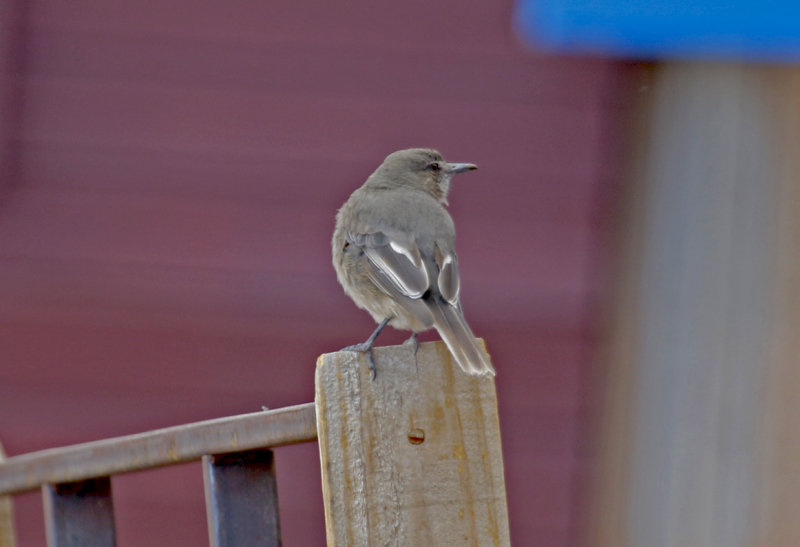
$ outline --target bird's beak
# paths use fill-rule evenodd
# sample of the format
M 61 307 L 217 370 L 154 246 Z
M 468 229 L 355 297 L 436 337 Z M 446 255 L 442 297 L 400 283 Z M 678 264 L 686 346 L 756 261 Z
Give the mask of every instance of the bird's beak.
M 467 171 L 476 170 L 477 166 L 473 164 L 469 163 L 450 163 L 449 162 L 447 172 L 453 174 L 461 173 Z

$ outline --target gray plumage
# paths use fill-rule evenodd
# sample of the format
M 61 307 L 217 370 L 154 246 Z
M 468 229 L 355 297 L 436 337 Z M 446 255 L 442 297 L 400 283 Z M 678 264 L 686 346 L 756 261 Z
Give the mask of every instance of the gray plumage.
M 460 286 L 454 224 L 445 207 L 452 175 L 477 168 L 471 164 L 447 163 L 437 151 L 429 149 L 409 149 L 391 153 L 362 186 L 354 192 L 338 212 L 332 241 L 333 263 L 339 282 L 358 307 L 367 310 L 380 325 L 366 342 L 345 349 L 369 352 L 371 367 L 375 373 L 370 351 L 374 340 L 387 323 L 398 329 L 412 330 L 414 341 L 417 333 L 435 327 L 460 366 L 468 374 L 483 376 L 496 374 L 464 318 L 459 299 Z

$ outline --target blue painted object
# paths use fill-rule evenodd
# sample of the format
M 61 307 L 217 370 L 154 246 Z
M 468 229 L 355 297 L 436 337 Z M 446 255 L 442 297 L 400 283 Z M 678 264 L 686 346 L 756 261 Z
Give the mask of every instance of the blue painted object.
M 693 1 L 639 0 L 517 0 L 515 23 L 521 35 L 534 46 L 569 52 L 587 52 L 637 58 L 723 58 L 785 62 L 800 61 L 800 1 L 770 0 Z

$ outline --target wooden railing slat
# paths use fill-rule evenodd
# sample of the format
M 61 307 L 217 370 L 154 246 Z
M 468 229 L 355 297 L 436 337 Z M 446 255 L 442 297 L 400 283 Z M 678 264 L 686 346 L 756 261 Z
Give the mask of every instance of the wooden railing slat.
M 316 423 L 314 403 L 300 405 L 183 425 L 154 431 L 10 457 L 0 467 L 0 495 L 18 493 L 38 489 L 41 485 L 64 483 L 198 460 L 205 454 L 221 454 L 316 440 Z

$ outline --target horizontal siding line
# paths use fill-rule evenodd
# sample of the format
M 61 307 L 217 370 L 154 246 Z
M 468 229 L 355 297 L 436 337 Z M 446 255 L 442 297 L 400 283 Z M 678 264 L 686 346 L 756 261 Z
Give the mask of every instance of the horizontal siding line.
M 30 60 L 20 77 L 60 77 L 135 84 L 155 83 L 182 87 L 302 93 L 314 96 L 319 94 L 354 97 L 378 96 L 441 100 L 459 100 L 471 103 L 491 101 L 515 105 L 582 106 L 599 104 L 602 95 L 586 83 L 594 80 L 607 69 L 606 65 L 580 60 L 570 61 L 574 68 L 567 70 L 549 58 L 539 58 L 517 54 L 512 56 L 490 56 L 459 53 L 377 51 L 361 48 L 339 48 L 326 44 L 310 46 L 303 44 L 281 48 L 268 45 L 263 47 L 219 45 L 212 42 L 163 40 L 157 42 L 123 40 L 115 36 L 89 37 L 78 34 L 38 34 L 34 32 L 31 41 Z M 431 85 L 431 80 L 440 80 L 440 85 Z

